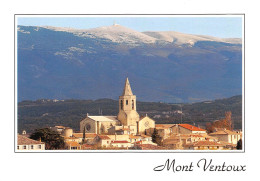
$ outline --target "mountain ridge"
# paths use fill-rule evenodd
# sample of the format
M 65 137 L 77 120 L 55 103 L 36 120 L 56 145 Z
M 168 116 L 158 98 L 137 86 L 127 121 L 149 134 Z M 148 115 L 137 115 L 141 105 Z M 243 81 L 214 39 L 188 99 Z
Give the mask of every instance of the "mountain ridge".
M 242 46 L 239 44 L 232 44 L 223 42 L 211 41 L 197 41 L 191 47 L 189 43 L 180 45 L 171 43 L 160 42 L 148 44 L 136 40 L 136 35 L 134 38 L 126 37 L 132 41 L 130 45 L 118 37 L 123 43 L 114 42 L 107 39 L 103 36 L 99 37 L 80 36 L 66 31 L 59 31 L 51 29 L 31 26 L 18 26 L 17 41 L 18 52 L 17 56 L 18 72 L 18 100 L 46 98 L 59 99 L 77 98 L 82 99 L 97 99 L 101 97 L 116 99 L 121 93 L 125 78 L 129 77 L 134 94 L 138 96 L 139 100 L 146 101 L 181 102 L 190 102 L 217 99 L 217 98 L 228 97 L 242 93 Z M 128 33 L 121 36 L 128 36 Z M 118 35 L 116 32 L 113 36 Z
M 240 44 L 242 43 L 240 38 L 220 38 L 212 36 L 204 35 L 187 34 L 174 31 L 149 31 L 139 32 L 129 28 L 119 25 L 113 25 L 109 26 L 104 26 L 95 28 L 85 29 L 79 29 L 62 27 L 44 26 L 35 26 L 39 28 L 44 28 L 56 31 L 62 31 L 72 33 L 83 37 L 98 38 L 102 38 L 107 39 L 113 42 L 122 43 L 127 41 L 126 37 L 132 36 L 140 41 L 132 43 L 136 43 L 140 42 L 150 44 L 158 42 L 163 41 L 171 43 L 175 43 L 179 45 L 186 44 L 194 45 L 198 41 L 214 41 L 235 44 Z M 120 38 L 119 36 L 123 36 Z M 21 27 L 23 26 L 18 26 Z

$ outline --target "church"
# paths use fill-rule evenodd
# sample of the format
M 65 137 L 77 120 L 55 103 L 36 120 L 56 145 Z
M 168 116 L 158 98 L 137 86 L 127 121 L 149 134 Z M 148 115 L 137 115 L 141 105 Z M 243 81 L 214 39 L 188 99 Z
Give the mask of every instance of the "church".
M 130 84 L 128 78 L 126 79 L 122 95 L 119 98 L 119 111 L 117 116 L 91 116 L 87 114 L 86 118 L 83 119 L 80 123 L 80 132 L 93 133 L 97 134 L 120 135 L 140 135 L 145 133 L 145 130 L 150 130 L 151 128 L 155 128 L 155 121 L 150 118 L 146 115 L 147 116 L 142 117 L 138 114 L 136 104 L 136 95 L 133 95 Z

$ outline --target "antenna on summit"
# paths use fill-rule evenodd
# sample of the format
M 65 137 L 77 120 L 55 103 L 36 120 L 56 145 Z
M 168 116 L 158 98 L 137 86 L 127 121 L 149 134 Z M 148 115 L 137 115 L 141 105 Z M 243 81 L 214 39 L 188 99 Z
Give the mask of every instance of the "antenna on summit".
M 113 26 L 115 26 L 120 25 L 116 23 L 116 21 L 114 21 Z

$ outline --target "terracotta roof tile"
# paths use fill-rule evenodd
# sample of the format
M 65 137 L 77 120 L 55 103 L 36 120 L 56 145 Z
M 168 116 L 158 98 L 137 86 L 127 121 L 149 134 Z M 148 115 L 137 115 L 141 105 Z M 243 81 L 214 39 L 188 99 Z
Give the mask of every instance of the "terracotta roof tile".
M 129 135 L 129 138 L 132 139 L 137 139 L 141 138 L 141 136 L 131 135 Z
M 164 143 L 163 141 L 164 145 L 175 144 L 179 144 L 181 142 L 177 139 L 173 140 L 166 140 Z
M 167 129 L 174 126 L 176 124 L 157 124 L 155 125 L 156 129 Z
M 227 145 L 232 146 L 236 146 L 238 145 L 227 142 L 223 141 L 219 141 L 219 143 L 227 146 Z
M 88 138 L 93 138 L 97 136 L 97 134 L 93 133 L 85 133 L 85 137 Z M 83 138 L 83 133 L 73 133 L 73 136 L 77 138 Z
M 204 138 L 205 136 L 198 134 L 172 134 L 172 135 L 164 140 L 164 143 L 166 143 L 182 139 L 182 140 L 185 139 L 191 138 L 194 137 Z
M 198 134 L 193 134 L 189 136 L 193 137 L 205 137 L 205 136 Z
M 110 138 L 106 135 L 96 135 L 101 139 L 108 140 L 109 139 L 110 141 Z
M 141 144 L 137 146 L 143 150 L 161 150 L 165 148 L 156 145 L 148 144 Z
M 224 145 L 217 142 L 211 141 L 206 140 L 208 141 L 200 141 L 193 143 L 193 146 L 222 146 Z
M 225 130 L 220 130 L 222 131 L 218 131 L 210 134 L 211 135 L 238 135 L 241 133 L 233 132 L 235 131 Z
M 70 141 L 72 142 L 66 142 L 66 144 L 70 145 L 72 147 L 79 147 L 80 145 L 80 144 L 74 141 Z
M 17 139 L 18 145 L 26 145 L 41 144 L 45 144 L 43 142 L 37 141 L 26 137 L 21 135 L 18 135 L 18 141 Z
M 114 141 L 110 142 L 112 143 L 130 143 L 128 141 L 124 140 L 116 140 Z
M 184 128 L 188 129 L 192 131 L 207 131 L 205 130 L 192 125 L 186 124 L 177 124 L 180 126 Z
M 82 147 L 82 149 L 86 150 L 91 149 L 95 146 L 93 145 L 87 144 L 83 144 Z
M 138 144 L 142 144 L 142 141 L 137 141 L 134 143 Z

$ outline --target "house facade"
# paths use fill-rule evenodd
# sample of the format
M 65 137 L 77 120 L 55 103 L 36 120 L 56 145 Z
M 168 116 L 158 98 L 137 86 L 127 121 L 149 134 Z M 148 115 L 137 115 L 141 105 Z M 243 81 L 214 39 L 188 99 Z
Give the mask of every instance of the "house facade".
M 41 150 L 45 150 L 45 143 L 42 143 L 44 142 L 34 140 L 21 135 L 18 135 L 17 138 L 17 150 L 31 150 L 36 151 Z

